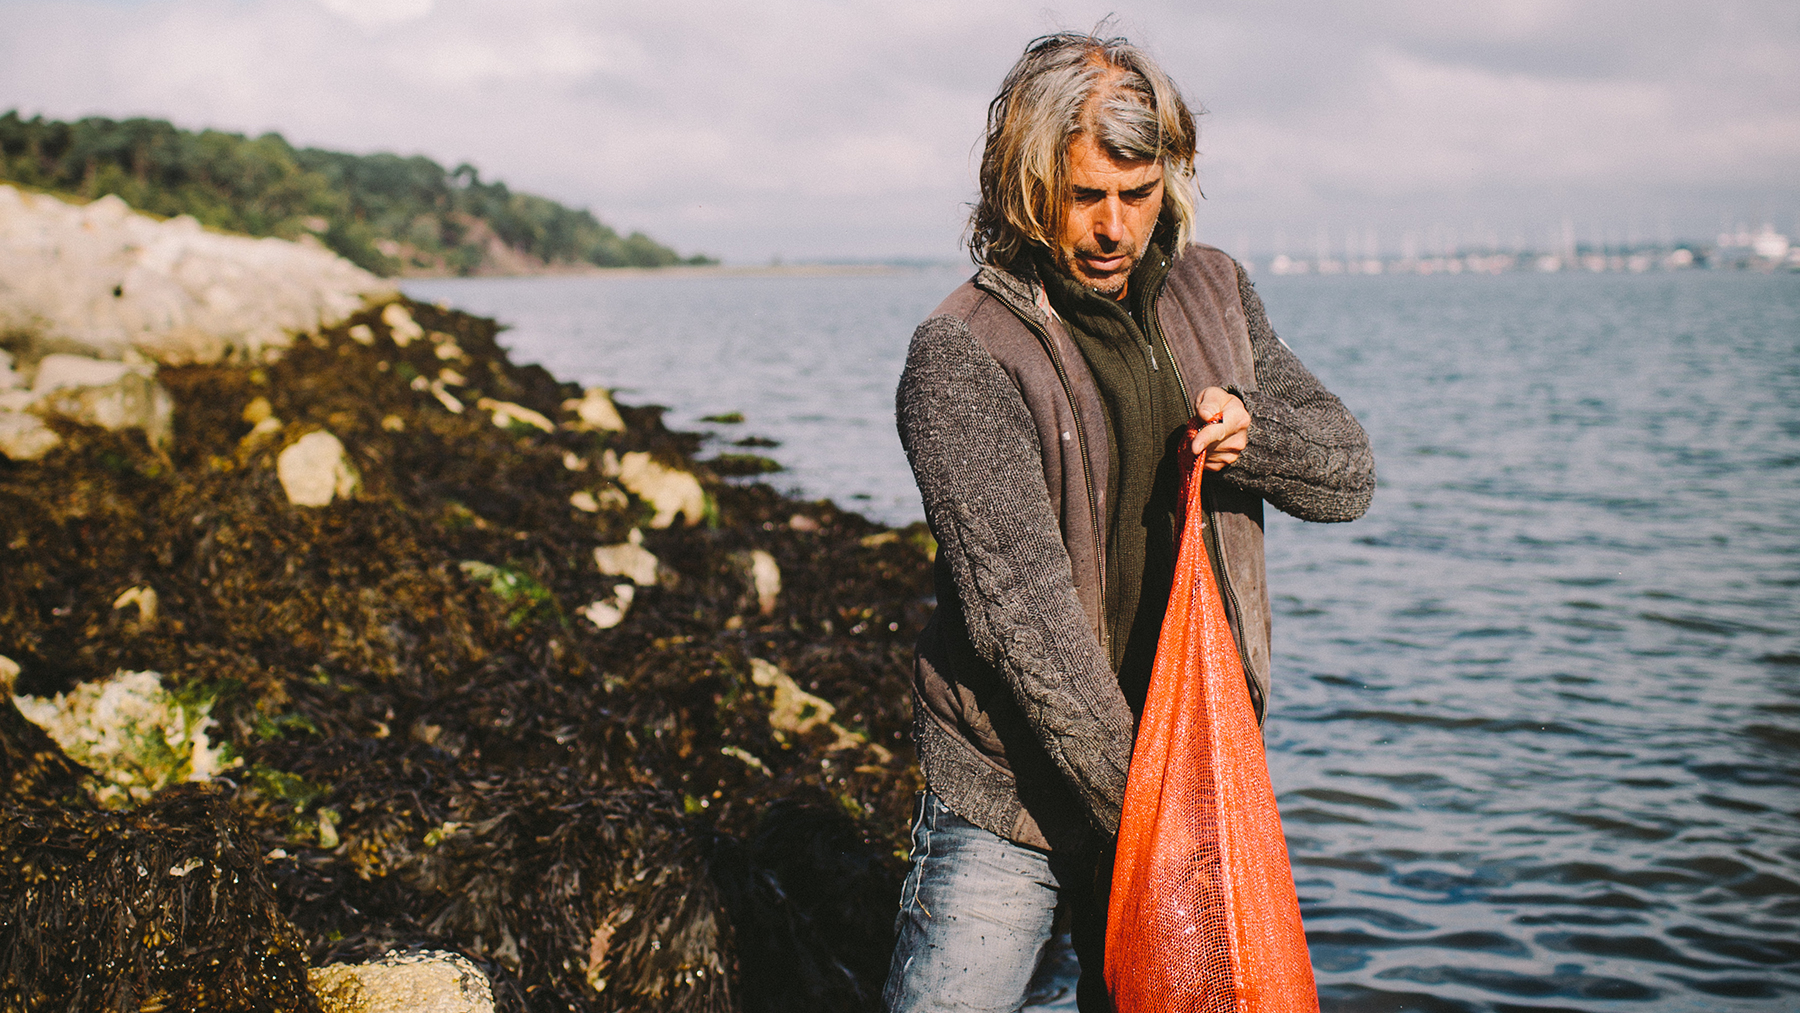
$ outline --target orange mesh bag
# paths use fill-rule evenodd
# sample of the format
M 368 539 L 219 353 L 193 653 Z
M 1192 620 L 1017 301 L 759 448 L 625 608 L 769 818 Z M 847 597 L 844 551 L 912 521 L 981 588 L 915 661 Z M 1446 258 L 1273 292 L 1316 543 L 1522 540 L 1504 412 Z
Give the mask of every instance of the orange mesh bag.
M 1175 577 L 1132 758 L 1113 872 L 1103 974 L 1118 1013 L 1229 1013 L 1317 1012 L 1319 1005 L 1281 824 L 1240 659 L 1203 541 L 1202 468 L 1190 466 L 1182 535 Z

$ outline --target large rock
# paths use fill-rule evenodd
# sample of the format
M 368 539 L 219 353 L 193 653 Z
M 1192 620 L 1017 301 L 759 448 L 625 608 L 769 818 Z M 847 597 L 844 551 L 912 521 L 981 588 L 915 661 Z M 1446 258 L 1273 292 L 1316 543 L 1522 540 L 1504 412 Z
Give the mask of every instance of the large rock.
M 282 451 L 277 457 L 277 476 L 290 502 L 296 506 L 321 507 L 328 505 L 335 498 L 352 498 L 360 488 L 360 478 L 341 441 L 328 431 L 319 430 L 305 435 Z
M 103 804 L 122 805 L 149 800 L 158 790 L 180 781 L 206 781 L 228 766 L 220 747 L 213 744 L 207 732 L 217 724 L 210 716 L 211 702 L 180 698 L 164 689 L 158 672 L 120 672 L 106 679 L 81 684 L 52 698 L 13 696 L 13 702 L 24 717 L 43 729 L 71 759 L 88 767 L 96 774 L 95 795 Z
M 61 438 L 47 427 L 43 421 L 35 416 L 18 412 L 0 411 L 0 453 L 12 461 L 33 461 L 41 458 L 61 443 Z
M 408 954 L 390 953 L 373 962 L 356 965 L 330 965 L 308 971 L 309 983 L 324 1013 L 492 1013 L 494 1006 L 490 985 L 485 975 L 468 959 L 458 954 L 440 951 L 425 951 Z
M 113 430 L 142 429 L 151 445 L 166 445 L 172 434 L 173 399 L 154 377 L 154 369 L 148 365 L 105 360 L 66 354 L 50 354 L 39 362 L 31 389 L 30 411 L 43 416 L 59 416 Z
M 113 195 L 82 206 L 0 185 L 0 330 L 30 334 L 42 348 L 83 351 L 116 360 L 133 351 L 164 364 L 217 361 L 233 351 L 255 356 L 288 345 L 293 334 L 336 324 L 371 301 L 394 298 L 395 287 L 315 244 L 210 233 L 189 216 L 164 221 L 135 212 Z

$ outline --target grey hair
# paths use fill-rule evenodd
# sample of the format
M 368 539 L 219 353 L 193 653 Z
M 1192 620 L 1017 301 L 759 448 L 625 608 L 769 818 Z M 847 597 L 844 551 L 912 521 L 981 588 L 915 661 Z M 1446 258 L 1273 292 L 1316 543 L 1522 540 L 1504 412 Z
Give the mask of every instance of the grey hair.
M 981 197 L 970 218 L 968 243 L 976 261 L 1006 267 L 1031 245 L 1050 246 L 1069 206 L 1068 148 L 1074 137 L 1089 133 L 1108 154 L 1122 160 L 1159 162 L 1164 170 L 1164 201 L 1159 227 L 1173 229 L 1176 249 L 1185 248 L 1192 232 L 1196 133 L 1193 114 L 1170 77 L 1142 50 L 1123 38 L 1100 38 L 1093 34 L 1065 32 L 1034 39 L 1008 74 L 990 107 L 980 175 Z

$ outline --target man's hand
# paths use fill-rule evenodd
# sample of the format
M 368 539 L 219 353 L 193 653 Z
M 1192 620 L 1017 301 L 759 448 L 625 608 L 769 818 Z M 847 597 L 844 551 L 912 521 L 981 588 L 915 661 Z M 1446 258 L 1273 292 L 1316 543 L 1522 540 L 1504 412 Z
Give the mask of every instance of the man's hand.
M 1192 450 L 1206 470 L 1216 472 L 1237 461 L 1247 445 L 1250 416 L 1242 400 L 1217 386 L 1204 389 L 1196 402 L 1196 416 L 1201 426 L 1193 441 Z

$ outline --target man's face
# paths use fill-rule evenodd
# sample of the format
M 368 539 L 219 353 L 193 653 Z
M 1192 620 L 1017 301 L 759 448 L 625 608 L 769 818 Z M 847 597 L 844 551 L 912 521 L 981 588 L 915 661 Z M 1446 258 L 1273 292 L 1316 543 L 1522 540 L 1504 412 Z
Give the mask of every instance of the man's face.
M 1103 149 L 1091 135 L 1084 133 L 1072 140 L 1069 151 L 1069 178 L 1073 195 L 1054 250 L 1057 266 L 1091 289 L 1114 298 L 1123 298 L 1129 276 L 1155 229 L 1163 198 L 1163 168 L 1158 161 L 1119 161 Z

